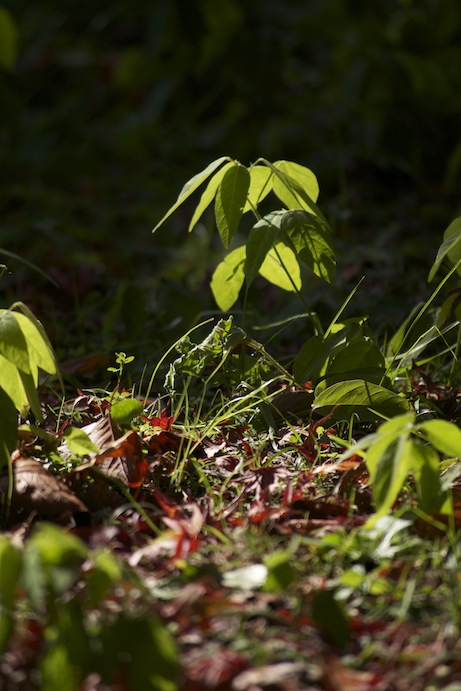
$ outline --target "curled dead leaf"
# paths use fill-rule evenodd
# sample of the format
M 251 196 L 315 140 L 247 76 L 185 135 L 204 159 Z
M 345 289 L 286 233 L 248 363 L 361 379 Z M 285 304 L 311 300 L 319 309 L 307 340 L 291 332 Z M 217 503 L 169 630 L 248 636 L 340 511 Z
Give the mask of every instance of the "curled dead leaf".
M 60 480 L 50 472 L 36 459 L 17 457 L 12 464 L 12 488 L 9 487 L 10 480 L 7 471 L 0 476 L 0 493 L 7 495 L 11 491 L 11 509 L 13 513 L 23 511 L 28 512 L 35 511 L 39 514 L 47 517 L 56 518 L 65 513 L 80 513 L 89 511 L 84 503 Z

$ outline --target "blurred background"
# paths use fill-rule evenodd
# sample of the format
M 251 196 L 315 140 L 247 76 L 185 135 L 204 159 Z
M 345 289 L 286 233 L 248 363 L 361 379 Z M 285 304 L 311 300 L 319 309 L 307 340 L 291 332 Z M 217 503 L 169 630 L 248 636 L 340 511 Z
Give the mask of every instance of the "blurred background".
M 370 314 L 371 325 L 379 334 L 395 327 L 416 303 L 431 293 L 425 280 L 446 226 L 460 213 L 461 153 L 461 5 L 458 0 L 255 0 L 82 0 L 78 2 L 47 0 L 0 2 L 0 260 L 9 269 L 0 282 L 1 307 L 22 299 L 43 322 L 61 361 L 75 360 L 75 369 L 97 367 L 105 360 L 89 362 L 91 356 L 121 350 L 137 355 L 139 363 L 156 361 L 166 348 L 200 319 L 217 312 L 208 286 L 213 270 L 224 254 L 210 216 L 188 236 L 191 205 L 177 213 L 153 236 L 151 230 L 175 200 L 184 182 L 215 158 L 227 154 L 247 165 L 259 157 L 293 160 L 312 169 L 320 180 L 320 206 L 336 232 L 338 285 L 328 288 L 307 274 L 304 287 L 307 302 L 327 322 L 363 275 L 367 276 L 354 301 L 354 314 Z M 257 328 L 268 324 L 267 309 L 275 322 L 303 308 L 262 280 L 254 289 L 249 321 Z M 284 334 L 283 347 L 308 336 L 305 323 Z M 255 335 L 265 341 L 271 330 Z

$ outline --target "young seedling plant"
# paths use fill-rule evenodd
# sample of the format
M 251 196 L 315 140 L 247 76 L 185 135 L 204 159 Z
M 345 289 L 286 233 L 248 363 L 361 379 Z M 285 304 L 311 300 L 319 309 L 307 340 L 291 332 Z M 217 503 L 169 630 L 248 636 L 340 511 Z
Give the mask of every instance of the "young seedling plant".
M 338 420 L 378 425 L 374 432 L 362 441 L 359 449 L 366 461 L 376 507 L 376 519 L 390 510 L 409 478 L 415 477 L 420 508 L 425 512 L 451 513 L 452 506 L 447 488 L 442 488 L 439 475 L 439 454 L 451 457 L 461 457 L 461 435 L 455 425 L 446 421 L 417 422 L 407 396 L 395 389 L 393 383 L 397 370 L 402 374 L 402 359 L 407 372 L 413 364 L 410 352 L 418 356 L 430 345 L 456 330 L 457 335 L 456 354 L 459 349 L 459 330 L 456 323 L 442 325 L 435 323 L 421 332 L 422 318 L 446 281 L 442 281 L 428 302 L 411 316 L 392 340 L 387 360 L 364 318 L 341 320 L 347 300 L 325 331 L 315 320 L 316 332 L 302 347 L 292 363 L 293 383 L 301 388 L 307 385 L 314 390 L 310 414 L 329 415 Z M 272 163 L 262 157 L 248 167 L 228 157 L 221 156 L 185 184 L 176 201 L 156 226 L 154 232 L 187 200 L 200 188 L 205 186 L 189 223 L 190 233 L 213 202 L 216 226 L 225 248 L 229 249 L 244 216 L 249 213 L 255 218 L 245 243 L 231 249 L 214 271 L 210 286 L 217 304 L 224 312 L 232 309 L 243 289 L 245 296 L 258 274 L 282 289 L 297 293 L 303 302 L 300 262 L 305 264 L 321 279 L 331 284 L 335 279 L 336 259 L 332 230 L 317 204 L 319 187 L 315 174 L 309 169 L 291 161 L 282 160 Z M 461 243 L 461 227 L 458 219 L 449 227 L 429 277 L 433 278 L 445 258 L 455 263 L 459 258 Z M 271 192 L 282 207 L 261 215 L 260 206 Z M 418 339 L 410 345 L 407 338 L 416 330 Z M 452 313 L 459 304 L 450 302 Z M 353 447 L 345 457 L 357 451 Z

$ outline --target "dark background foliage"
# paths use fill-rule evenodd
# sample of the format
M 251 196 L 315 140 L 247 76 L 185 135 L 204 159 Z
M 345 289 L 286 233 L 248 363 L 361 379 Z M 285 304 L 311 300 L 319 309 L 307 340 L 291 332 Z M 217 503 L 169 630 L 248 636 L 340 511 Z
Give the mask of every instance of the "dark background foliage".
M 207 223 L 187 237 L 187 208 L 153 237 L 150 231 L 176 197 L 183 183 L 211 160 L 225 153 L 248 164 L 259 156 L 290 159 L 312 168 L 319 178 L 322 206 L 338 237 L 339 286 L 326 290 L 307 277 L 307 299 L 320 313 L 330 314 L 364 273 L 368 276 L 359 307 L 373 316 L 377 330 L 396 323 L 427 292 L 426 275 L 445 228 L 458 213 L 461 170 L 461 7 L 458 0 L 312 0 L 304 3 L 275 0 L 183 0 L 66 2 L 18 0 L 2 3 L 14 25 L 0 24 L 0 44 L 17 33 L 17 55 L 12 66 L 3 59 L 1 74 L 0 150 L 0 247 L 36 265 L 55 281 L 56 287 L 23 263 L 5 256 L 10 273 L 1 283 L 4 307 L 15 299 L 25 300 L 43 321 L 61 355 L 77 355 L 99 350 L 128 349 L 145 357 L 160 352 L 207 311 L 215 309 L 206 285 L 222 251 Z M 270 308 L 274 318 L 293 312 L 291 302 L 263 284 L 256 287 L 253 323 L 268 321 L 263 312 Z

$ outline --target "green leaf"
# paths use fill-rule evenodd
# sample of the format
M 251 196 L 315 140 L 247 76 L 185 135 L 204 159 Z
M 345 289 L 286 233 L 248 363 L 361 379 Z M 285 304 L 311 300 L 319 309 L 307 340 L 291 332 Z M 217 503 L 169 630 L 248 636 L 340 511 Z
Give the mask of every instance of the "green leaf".
M 91 603 L 91 607 L 98 607 L 107 595 L 119 582 L 123 573 L 120 562 L 114 554 L 104 550 L 96 553 L 92 555 L 92 565 L 90 569 L 86 571 L 85 577 L 89 598 Z
M 173 638 L 161 620 L 151 613 L 147 616 L 130 616 L 123 613 L 112 623 L 104 628 L 102 638 L 103 647 L 102 664 L 102 677 L 104 682 L 112 682 L 119 679 L 126 679 L 126 688 L 148 691 L 175 691 L 178 687 L 178 658 L 176 646 Z
M 127 398 L 112 405 L 110 411 L 110 415 L 113 422 L 122 426 L 131 423 L 132 419 L 140 415 L 143 410 L 143 405 L 141 401 L 131 398 Z
M 225 174 L 215 198 L 215 209 L 216 223 L 224 245 L 227 249 L 238 227 L 246 200 L 250 182 L 250 175 L 247 168 L 236 162 Z
M 21 302 L 15 302 L 10 309 L 15 312 L 27 341 L 30 359 L 30 362 L 36 366 L 51 374 L 59 374 L 53 349 L 42 324 L 34 315 L 28 307 Z
M 22 577 L 22 582 L 30 597 L 38 602 L 43 595 L 43 588 L 46 584 L 53 598 L 61 595 L 73 585 L 80 576 L 81 565 L 88 555 L 88 549 L 83 541 L 73 535 L 67 533 L 59 526 L 49 523 L 41 523 L 35 527 L 27 543 L 24 555 L 24 565 Z M 32 563 L 34 567 L 32 574 L 29 567 Z
M 99 453 L 99 449 L 91 440 L 87 433 L 82 429 L 74 427 L 68 427 L 64 432 L 63 436 L 71 453 L 77 456 L 84 456 L 93 453 Z
M 286 233 L 298 257 L 313 270 L 316 275 L 330 283 L 334 283 L 336 267 L 336 262 L 332 235 L 329 227 L 323 220 L 309 212 L 295 209 L 284 214 L 281 226 L 282 231 Z
M 168 211 L 155 227 L 152 232 L 154 232 L 176 211 L 183 202 L 195 192 L 206 179 L 226 161 L 232 160 L 226 155 L 215 160 L 211 163 L 202 171 L 191 178 L 183 187 L 175 203 Z
M 438 454 L 430 445 L 424 444 L 417 440 L 411 440 L 411 447 L 412 468 L 417 487 L 420 508 L 425 512 L 429 514 L 434 512 L 451 513 L 451 500 L 447 494 L 442 490 L 440 478 L 440 463 Z
M 43 416 L 37 391 L 37 378 L 34 378 L 32 374 L 25 373 L 19 370 L 18 373 L 29 405 L 38 422 L 43 422 Z M 25 415 L 25 410 L 24 408 L 21 414 L 24 418 Z
M 195 210 L 188 229 L 191 232 L 200 219 L 203 214 L 213 200 L 225 174 L 231 167 L 235 165 L 233 162 L 228 162 L 210 179 L 205 189 Z
M 0 537 L 0 601 L 6 609 L 13 609 L 16 600 L 15 593 L 21 571 L 22 561 L 22 557 L 21 553 L 12 543 L 9 537 L 2 535 Z
M 1 6 L 0 11 L 0 67 L 10 71 L 14 66 L 17 59 L 18 33 L 16 25 L 9 11 Z
M 211 287 L 216 303 L 222 311 L 227 311 L 233 306 L 237 299 L 243 284 L 245 278 L 244 267 L 246 252 L 245 245 L 237 248 L 227 255 L 225 259 L 218 265 L 213 275 L 211 283 Z
M 315 593 L 312 602 L 312 619 L 329 641 L 340 648 L 345 646 L 350 638 L 350 630 L 349 621 L 345 612 L 342 606 L 335 597 L 333 592 L 328 590 L 322 590 Z
M 22 555 L 19 549 L 13 545 L 9 537 L 5 536 L 0 536 L 0 656 L 3 656 L 9 645 L 11 638 L 14 633 L 16 622 L 16 618 L 14 615 L 15 604 L 17 600 L 17 588 L 22 566 Z
M 412 441 L 408 439 L 408 433 L 402 433 L 396 438 L 384 437 L 372 445 L 366 455 L 366 463 L 369 471 L 373 494 L 377 510 L 373 521 L 388 513 L 402 489 L 413 466 L 412 447 Z
M 428 278 L 428 282 L 432 281 L 445 258 L 448 257 L 449 261 L 454 265 L 461 259 L 461 216 L 452 222 L 446 230 L 444 234 L 444 241 L 439 249 L 434 263 L 431 269 Z
M 30 372 L 30 359 L 28 345 L 24 334 L 20 324 L 19 319 L 22 315 L 16 314 L 9 310 L 0 310 L 0 355 L 2 355 L 19 369 L 28 373 Z
M 272 189 L 272 171 L 267 166 L 259 165 L 254 165 L 249 168 L 250 176 L 250 184 L 246 203 L 242 212 L 245 213 L 258 207 L 258 204 L 269 194 Z
M 430 420 L 419 425 L 418 428 L 423 434 L 426 439 L 439 451 L 449 457 L 461 459 L 461 431 L 456 424 L 443 420 Z
M 369 382 L 380 383 L 385 373 L 385 361 L 383 356 L 376 344 L 368 338 L 362 338 L 362 339 L 347 343 L 341 348 L 337 352 L 333 352 L 325 372 L 325 378 L 329 386 L 339 380 L 352 379 L 362 379 Z
M 284 178 L 274 176 L 273 187 L 274 192 L 281 201 L 286 205 L 288 209 L 303 209 L 312 212 L 312 203 L 317 201 L 319 193 L 319 187 L 317 179 L 315 175 L 310 169 L 293 162 L 283 160 L 274 162 L 274 166 L 286 177 Z M 305 195 L 307 195 L 311 203 L 306 203 Z M 305 194 L 300 194 L 301 188 Z
M 284 212 L 274 212 L 266 216 L 253 226 L 250 232 L 246 246 L 245 277 L 248 286 L 250 286 L 260 269 L 268 253 L 274 245 L 279 235 L 281 219 Z
M 1 388 L 13 403 L 17 411 L 24 416 L 30 405 L 23 381 L 20 374 L 20 370 L 11 362 L 0 355 L 0 384 Z
M 330 353 L 326 340 L 321 335 L 315 335 L 303 344 L 294 361 L 293 366 L 293 374 L 297 382 L 302 385 L 308 381 L 315 381 L 319 376 L 321 370 Z
M 289 551 L 278 551 L 265 558 L 264 563 L 267 569 L 267 577 L 264 586 L 264 591 L 283 593 L 288 590 L 294 578 L 294 572 L 291 563 L 293 556 Z
M 0 469 L 7 467 L 10 462 L 11 455 L 17 446 L 18 433 L 17 432 L 17 414 L 15 405 L 13 401 L 1 387 L 0 390 L 0 418 L 1 422 L 0 429 Z
M 295 255 L 293 251 L 282 242 L 276 242 L 273 248 L 267 254 L 260 268 L 259 273 L 270 282 L 287 291 L 293 291 L 300 290 L 302 285 L 300 268 Z
M 272 171 L 274 175 L 273 185 L 273 189 L 277 196 L 290 208 L 303 209 L 312 213 L 325 220 L 323 215 L 318 207 L 312 198 L 303 186 L 302 182 L 287 174 L 281 170 L 279 166 L 280 162 L 273 164 L 268 161 L 261 159 Z
M 324 415 L 333 408 L 338 407 L 333 416 L 336 419 L 349 419 L 354 413 L 363 421 L 377 420 L 380 416 L 393 417 L 410 409 L 407 401 L 395 393 L 379 385 L 363 380 L 349 380 L 335 383 L 324 390 L 316 397 L 312 409 Z

